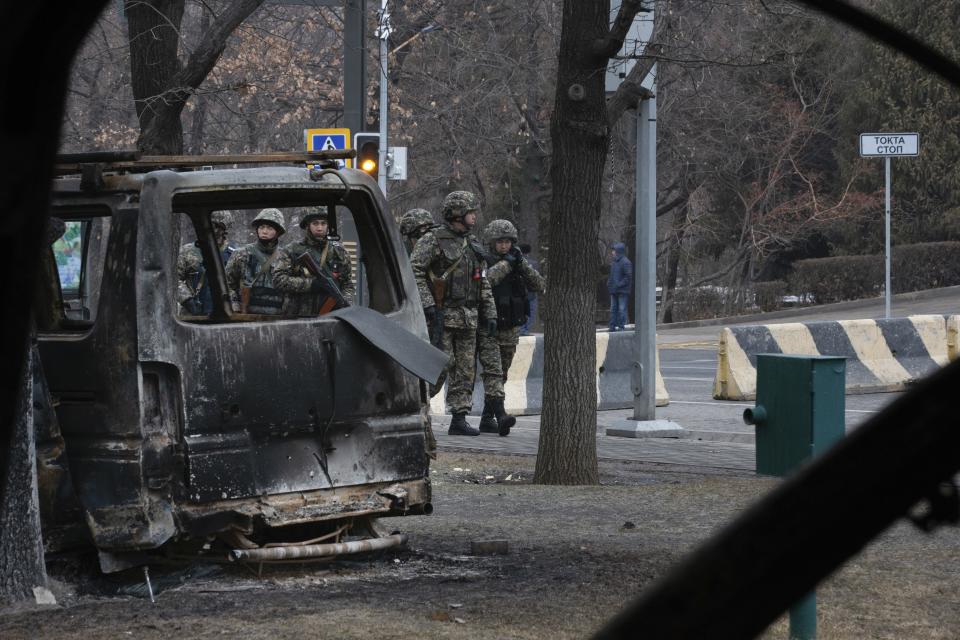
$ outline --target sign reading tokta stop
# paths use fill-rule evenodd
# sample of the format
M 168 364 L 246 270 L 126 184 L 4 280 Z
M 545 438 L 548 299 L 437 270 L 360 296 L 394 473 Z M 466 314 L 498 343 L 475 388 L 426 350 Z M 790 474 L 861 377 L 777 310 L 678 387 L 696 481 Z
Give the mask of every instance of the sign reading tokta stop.
M 891 318 L 891 161 L 891 157 L 914 156 L 919 156 L 919 133 L 860 133 L 860 156 L 865 157 L 883 157 L 885 166 L 885 284 L 884 288 L 885 308 L 885 318 Z
M 860 133 L 860 155 L 864 157 L 918 156 L 919 152 L 919 133 Z

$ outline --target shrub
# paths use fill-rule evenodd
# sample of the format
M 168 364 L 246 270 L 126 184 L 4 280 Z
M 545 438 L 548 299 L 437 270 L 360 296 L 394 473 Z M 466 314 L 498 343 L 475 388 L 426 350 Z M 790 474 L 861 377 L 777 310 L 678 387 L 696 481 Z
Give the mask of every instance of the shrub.
M 882 289 L 884 264 L 881 256 L 843 256 L 803 260 L 793 263 L 794 271 L 791 281 L 793 291 L 816 304 L 822 304 L 877 296 Z
M 783 298 L 786 294 L 788 289 L 787 281 L 779 280 L 774 281 L 758 282 L 753 284 L 755 305 L 763 312 L 774 311 L 783 307 Z
M 922 243 L 893 247 L 891 259 L 891 268 L 892 290 L 896 293 L 951 286 L 960 284 L 960 242 L 942 242 Z
M 720 289 L 709 287 L 697 287 L 693 288 L 678 288 L 673 291 L 673 318 L 675 322 L 713 318 L 724 315 L 724 298 Z

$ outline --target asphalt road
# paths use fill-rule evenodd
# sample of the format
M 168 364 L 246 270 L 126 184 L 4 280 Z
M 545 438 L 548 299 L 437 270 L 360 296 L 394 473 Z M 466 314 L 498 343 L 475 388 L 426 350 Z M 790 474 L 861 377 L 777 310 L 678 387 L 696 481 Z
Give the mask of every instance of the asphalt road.
M 725 325 L 869 318 L 881 318 L 884 314 L 883 298 L 785 311 L 755 317 L 710 321 L 688 325 L 658 327 L 657 338 L 660 349 L 661 372 L 670 398 L 669 406 L 656 409 L 656 419 L 674 422 L 684 429 L 683 438 L 646 438 L 636 439 L 606 436 L 606 427 L 626 424 L 633 413 L 630 409 L 597 412 L 597 452 L 601 459 L 628 460 L 711 469 L 751 472 L 755 465 L 754 427 L 742 423 L 743 409 L 754 405 L 748 402 L 715 401 L 711 396 L 717 361 L 716 348 L 720 327 Z M 508 438 L 485 434 L 477 437 L 452 437 L 445 434 L 449 416 L 434 416 L 434 426 L 441 449 L 475 450 L 536 455 L 540 430 L 540 416 L 522 416 Z M 944 289 L 893 296 L 892 316 L 960 313 L 960 286 Z M 900 395 L 899 392 L 846 396 L 845 414 L 847 431 L 854 429 Z

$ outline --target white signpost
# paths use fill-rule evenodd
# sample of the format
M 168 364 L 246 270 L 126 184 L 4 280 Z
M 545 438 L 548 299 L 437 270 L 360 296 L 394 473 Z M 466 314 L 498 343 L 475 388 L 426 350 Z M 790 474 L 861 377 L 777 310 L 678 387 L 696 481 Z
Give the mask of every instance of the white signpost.
M 885 157 L 885 318 L 890 318 L 891 296 L 891 202 L 891 157 L 919 156 L 919 133 L 861 133 L 860 138 L 860 156 L 865 157 Z

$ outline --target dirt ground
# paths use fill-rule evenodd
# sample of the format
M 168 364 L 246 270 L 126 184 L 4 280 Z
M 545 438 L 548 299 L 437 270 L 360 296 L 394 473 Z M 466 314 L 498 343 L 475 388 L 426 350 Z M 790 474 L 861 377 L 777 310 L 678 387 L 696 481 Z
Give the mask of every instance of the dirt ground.
M 158 593 L 155 605 L 147 598 L 139 573 L 99 578 L 92 559 L 53 559 L 49 564 L 58 605 L 0 613 L 0 638 L 199 638 L 236 637 L 277 640 L 287 638 L 550 638 L 585 638 L 700 541 L 773 486 L 775 481 L 747 475 L 635 463 L 602 463 L 602 487 L 556 487 L 531 485 L 534 458 L 443 452 L 433 469 L 435 514 L 383 522 L 410 535 L 409 548 L 323 564 L 268 566 L 260 578 L 234 565 L 151 570 Z M 818 588 L 818 638 L 960 638 L 960 529 L 946 528 L 927 535 L 904 523 L 898 524 Z M 506 539 L 510 547 L 507 555 L 470 556 L 471 540 Z M 781 619 L 763 637 L 787 639 L 787 624 Z

